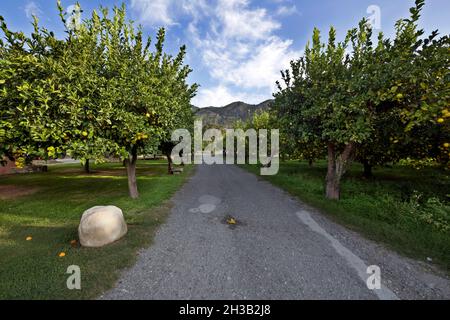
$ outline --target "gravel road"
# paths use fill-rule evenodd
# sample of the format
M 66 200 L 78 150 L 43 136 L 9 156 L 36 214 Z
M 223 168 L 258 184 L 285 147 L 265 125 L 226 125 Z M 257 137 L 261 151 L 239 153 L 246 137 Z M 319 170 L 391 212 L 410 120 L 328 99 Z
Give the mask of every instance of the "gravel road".
M 124 271 L 115 288 L 103 294 L 99 299 L 430 299 L 450 299 L 450 279 L 426 263 L 405 258 L 333 222 L 328 218 L 270 184 L 236 166 L 225 165 L 209 166 L 203 165 L 197 167 L 195 174 L 173 198 L 174 207 L 168 220 L 158 231 L 153 246 L 140 252 L 136 266 Z M 370 290 L 367 285 L 368 266 L 379 266 L 381 273 L 381 289 Z M 237 224 L 233 226 L 225 222 L 230 216 L 236 218 Z

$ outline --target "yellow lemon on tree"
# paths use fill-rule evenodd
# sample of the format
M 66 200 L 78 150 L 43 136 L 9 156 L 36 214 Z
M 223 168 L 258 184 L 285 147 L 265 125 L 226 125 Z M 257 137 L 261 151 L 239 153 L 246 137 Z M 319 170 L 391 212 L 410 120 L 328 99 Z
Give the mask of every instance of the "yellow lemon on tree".
M 443 124 L 445 120 L 442 118 L 440 118 L 436 121 L 441 124 L 442 122 Z
M 450 143 L 444 143 L 444 147 L 447 148 L 449 148 L 450 147 Z
M 83 131 L 82 134 L 84 137 L 88 136 L 88 133 L 85 131 Z

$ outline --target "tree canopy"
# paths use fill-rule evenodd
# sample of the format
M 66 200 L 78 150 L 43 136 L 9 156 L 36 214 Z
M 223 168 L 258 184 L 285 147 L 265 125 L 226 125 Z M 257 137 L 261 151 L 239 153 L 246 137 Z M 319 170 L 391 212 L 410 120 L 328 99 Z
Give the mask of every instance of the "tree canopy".
M 415 6 L 410 9 L 411 17 L 397 21 L 395 26 L 396 34 L 393 40 L 384 37 L 380 32 L 375 43 L 372 29 L 367 20 L 363 19 L 357 28 L 351 29 L 343 41 L 336 41 L 336 30 L 332 27 L 329 32 L 327 42 L 322 42 L 320 31 L 315 28 L 311 43 L 307 45 L 304 56 L 291 63 L 291 69 L 282 72 L 282 81 L 278 83 L 278 91 L 275 95 L 274 109 L 285 124 L 284 134 L 288 136 L 293 148 L 304 149 L 308 155 L 320 156 L 325 147 L 328 151 L 328 172 L 326 182 L 326 196 L 331 199 L 338 199 L 340 195 L 340 181 L 348 166 L 356 158 L 377 164 L 409 157 L 417 158 L 434 157 L 443 163 L 448 163 L 449 119 L 448 107 L 450 100 L 449 82 L 450 58 L 449 49 L 450 41 L 447 35 L 438 38 L 438 32 L 434 31 L 427 37 L 423 37 L 424 31 L 417 27 L 425 0 L 416 0 Z
M 83 161 L 90 159 L 101 161 L 110 156 L 122 158 L 126 162 L 131 198 L 139 197 L 136 182 L 136 163 L 138 154 L 150 148 L 156 149 L 161 140 L 167 139 L 168 132 L 174 128 L 188 126 L 192 114 L 190 101 L 197 89 L 197 84 L 189 85 L 186 80 L 191 70 L 184 62 L 186 47 L 182 46 L 175 57 L 164 52 L 165 31 L 162 27 L 158 32 L 153 51 L 150 38 L 145 38 L 141 27 L 136 27 L 126 19 L 125 5 L 113 8 L 112 13 L 106 8 L 93 12 L 89 18 L 77 23 L 68 23 L 70 17 L 58 1 L 61 22 L 66 26 L 66 38 L 62 40 L 56 38 L 53 32 L 39 26 L 36 17 L 34 21 L 34 31 L 29 37 L 22 32 L 13 32 L 7 26 L 3 18 L 0 19 L 4 40 L 0 42 L 0 83 L 1 87 L 0 106 L 0 158 L 4 156 L 25 162 L 38 157 L 46 159 L 67 155 Z

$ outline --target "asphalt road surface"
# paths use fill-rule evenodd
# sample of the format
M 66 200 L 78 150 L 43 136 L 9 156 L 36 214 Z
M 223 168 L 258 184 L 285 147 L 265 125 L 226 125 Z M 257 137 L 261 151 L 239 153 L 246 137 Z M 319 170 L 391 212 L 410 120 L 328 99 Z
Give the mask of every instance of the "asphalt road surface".
M 450 299 L 450 280 L 425 262 L 414 261 L 400 256 L 336 223 L 270 184 L 236 166 L 224 165 L 211 166 L 203 165 L 197 167 L 195 174 L 173 198 L 174 207 L 168 220 L 160 229 L 152 246 L 140 252 L 138 260 L 134 267 L 124 271 L 115 288 L 103 294 L 100 299 L 316 299 Z M 377 290 L 377 278 L 368 272 L 368 266 L 373 273 L 380 269 L 381 288 Z M 237 225 L 226 224 L 230 217 L 236 218 Z

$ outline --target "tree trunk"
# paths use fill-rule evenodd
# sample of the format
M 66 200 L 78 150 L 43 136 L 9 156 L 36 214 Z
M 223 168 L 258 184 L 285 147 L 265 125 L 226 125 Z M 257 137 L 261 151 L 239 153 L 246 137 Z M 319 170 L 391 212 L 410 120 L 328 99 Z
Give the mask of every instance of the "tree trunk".
M 363 161 L 364 171 L 364 177 L 368 179 L 369 179 L 373 178 L 373 174 L 372 170 L 373 166 L 369 164 L 370 163 L 366 160 Z
M 313 167 L 314 162 L 312 162 L 314 161 L 310 159 L 308 162 L 310 167 Z
M 183 156 L 184 152 L 185 151 L 181 150 L 180 149 L 179 156 L 181 159 L 181 166 L 183 166 L 184 168 L 185 164 L 183 160 Z
M 139 196 L 138 188 L 137 187 L 136 172 L 137 156 L 137 152 L 136 148 L 133 148 L 131 156 L 127 159 L 125 159 L 125 163 L 127 170 L 128 181 L 129 191 L 130 197 L 133 199 L 137 199 Z
M 171 154 L 166 154 L 166 156 L 168 163 L 168 174 L 170 175 L 174 174 L 172 165 L 172 161 Z
M 90 172 L 91 174 L 90 168 L 90 164 L 89 159 L 87 159 L 85 160 L 84 169 L 85 173 L 89 174 Z
M 336 167 L 336 155 L 335 146 L 332 144 L 328 144 L 328 164 L 326 180 L 326 198 L 335 200 L 339 199 L 340 195 L 340 187 L 339 182 L 335 179 L 337 178 Z
M 355 149 L 355 143 L 350 143 L 345 146 L 344 151 L 340 154 L 337 153 L 335 145 L 330 143 L 328 146 L 328 168 L 326 180 L 326 198 L 333 200 L 340 200 L 340 184 L 342 176 L 344 175 L 348 167 L 352 160 L 353 153 Z

